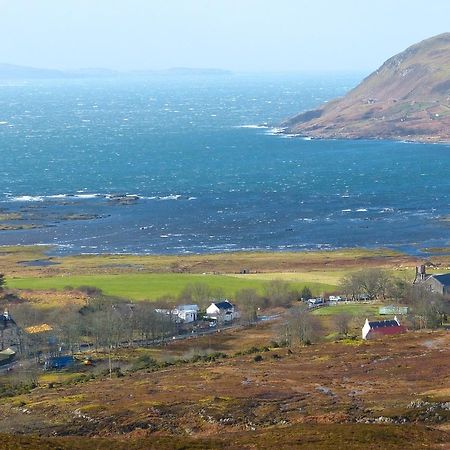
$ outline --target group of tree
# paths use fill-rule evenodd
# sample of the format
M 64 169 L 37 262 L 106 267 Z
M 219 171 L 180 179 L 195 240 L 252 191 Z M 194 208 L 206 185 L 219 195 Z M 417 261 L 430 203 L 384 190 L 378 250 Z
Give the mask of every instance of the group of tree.
M 384 299 L 388 297 L 392 288 L 393 288 L 394 280 L 392 276 L 385 270 L 376 268 L 368 268 L 349 274 L 342 279 L 340 283 L 340 289 L 349 299 L 354 300 L 366 299 L 370 300 L 377 299 Z
M 103 295 L 102 291 L 92 292 L 85 304 L 80 309 L 79 305 L 66 305 L 60 308 L 44 309 L 25 303 L 15 305 L 11 308 L 11 312 L 17 324 L 23 328 L 43 323 L 51 325 L 51 330 L 44 333 L 29 333 L 27 343 L 28 353 L 32 354 L 42 350 L 52 352 L 52 346 L 56 349 L 62 344 L 68 351 L 76 351 L 82 343 L 88 343 L 96 349 L 107 348 L 114 348 L 124 344 L 130 344 L 136 339 L 140 339 L 146 342 L 166 339 L 175 332 L 175 323 L 168 314 L 155 312 L 155 305 L 147 302 L 131 303 L 125 300 Z
M 405 279 L 399 276 L 394 276 L 385 270 L 373 268 L 369 268 L 352 273 L 342 279 L 340 286 L 343 293 L 353 300 L 363 299 L 387 301 L 391 303 L 408 306 L 408 320 L 411 326 L 415 328 L 435 328 L 443 324 L 450 311 L 450 301 L 441 295 L 431 292 L 420 284 L 416 285 L 412 284 L 411 280 Z

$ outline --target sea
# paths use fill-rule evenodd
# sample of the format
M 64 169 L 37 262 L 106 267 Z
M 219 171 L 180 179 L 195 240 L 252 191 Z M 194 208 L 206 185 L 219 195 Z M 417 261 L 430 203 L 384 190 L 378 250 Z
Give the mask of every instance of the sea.
M 419 255 L 450 244 L 450 145 L 358 140 L 315 140 L 278 134 L 279 125 L 286 118 L 344 94 L 361 81 L 363 74 L 346 73 L 310 74 L 201 74 L 107 77 L 106 78 L 0 81 L 0 245 L 53 244 L 53 254 L 105 253 L 176 254 L 247 251 L 291 251 L 356 247 L 373 248 L 385 247 Z

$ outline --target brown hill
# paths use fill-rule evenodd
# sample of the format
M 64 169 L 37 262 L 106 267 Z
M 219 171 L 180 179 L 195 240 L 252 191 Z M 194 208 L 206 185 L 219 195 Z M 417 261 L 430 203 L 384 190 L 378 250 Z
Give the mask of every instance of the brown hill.
M 381 67 L 366 78 L 345 96 L 330 102 L 315 110 L 304 112 L 288 120 L 282 124 L 285 133 L 295 134 L 317 138 L 374 139 L 393 139 L 419 141 L 450 141 L 450 33 L 444 33 L 423 41 L 388 59 Z

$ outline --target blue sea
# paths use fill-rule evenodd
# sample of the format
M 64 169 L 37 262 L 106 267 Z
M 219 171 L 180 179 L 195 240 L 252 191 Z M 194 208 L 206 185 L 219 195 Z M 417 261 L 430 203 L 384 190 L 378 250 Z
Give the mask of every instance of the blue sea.
M 309 140 L 277 135 L 276 128 L 283 119 L 345 93 L 361 80 L 362 74 L 304 75 L 300 74 L 173 75 L 142 77 L 16 81 L 0 81 L 0 215 L 17 212 L 20 216 L 8 216 L 12 225 L 32 225 L 38 228 L 0 231 L 0 245 L 19 244 L 54 244 L 56 253 L 196 253 L 250 250 L 270 250 L 279 251 L 352 247 L 387 247 L 418 254 L 423 248 L 450 245 L 450 222 L 441 220 L 450 215 L 450 146 L 382 141 Z M 112 200 L 112 195 L 135 195 L 139 198 L 125 204 Z

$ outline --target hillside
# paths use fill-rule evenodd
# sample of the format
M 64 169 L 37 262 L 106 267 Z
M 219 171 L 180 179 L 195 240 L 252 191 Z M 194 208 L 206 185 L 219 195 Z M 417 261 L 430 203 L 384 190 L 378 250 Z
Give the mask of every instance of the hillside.
M 316 138 L 373 139 L 393 139 L 430 142 L 450 141 L 450 33 L 444 33 L 416 44 L 387 60 L 381 67 L 366 78 L 355 88 L 342 98 L 336 99 L 314 110 L 304 112 L 288 120 L 282 124 L 285 133 L 294 134 Z

